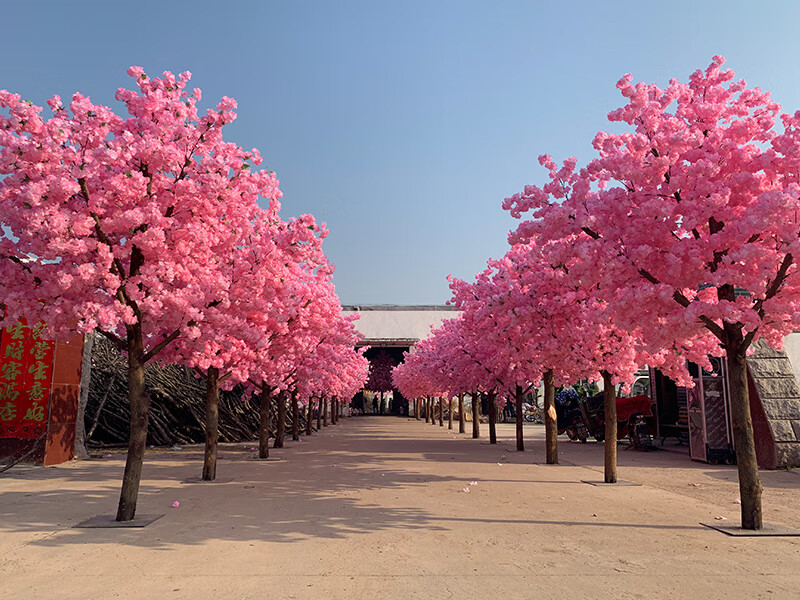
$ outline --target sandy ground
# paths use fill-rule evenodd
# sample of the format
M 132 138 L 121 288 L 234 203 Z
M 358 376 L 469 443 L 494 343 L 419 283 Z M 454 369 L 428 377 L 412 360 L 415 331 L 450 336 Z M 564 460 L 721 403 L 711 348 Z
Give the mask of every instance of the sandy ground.
M 82 600 L 117 598 L 149 599 L 420 598 L 572 598 L 668 599 L 800 598 L 800 538 L 733 538 L 698 525 L 717 517 L 738 520 L 736 469 L 692 463 L 684 453 L 669 451 L 644 453 L 619 449 L 620 477 L 644 484 L 638 487 L 597 488 L 580 481 L 601 478 L 602 445 L 561 442 L 561 466 L 543 466 L 542 426 L 526 425 L 527 452 L 514 451 L 512 425 L 501 424 L 498 446 L 406 418 L 357 416 L 274 453 L 275 461 L 254 461 L 250 443 L 224 447 L 217 475 L 230 483 L 180 484 L 181 480 L 200 474 L 200 449 L 152 450 L 147 458 L 138 513 L 165 513 L 164 517 L 144 529 L 75 529 L 71 526 L 94 515 L 114 512 L 124 460 L 122 453 L 52 468 L 17 467 L 0 477 L 0 598 Z M 763 472 L 765 514 L 768 521 L 800 527 L 800 473 Z

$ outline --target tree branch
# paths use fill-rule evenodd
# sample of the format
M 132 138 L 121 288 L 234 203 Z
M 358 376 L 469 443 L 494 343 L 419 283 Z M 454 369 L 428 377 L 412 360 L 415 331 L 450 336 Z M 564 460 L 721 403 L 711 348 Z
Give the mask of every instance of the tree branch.
M 158 344 L 152 348 L 149 352 L 145 353 L 143 358 L 143 362 L 147 362 L 151 359 L 167 346 L 170 343 L 176 339 L 180 334 L 180 330 L 175 330 L 165 338 Z
M 724 342 L 724 331 L 722 327 L 718 325 L 711 319 L 702 314 L 699 319 L 712 334 L 722 342 Z M 685 308 L 688 308 L 692 303 L 683 293 L 678 290 L 675 290 L 672 297 L 680 305 Z M 653 275 L 644 269 L 639 268 L 638 272 L 646 279 L 653 284 L 661 284 L 661 282 Z
M 114 334 L 98 328 L 95 330 L 112 342 L 115 346 L 124 351 L 128 350 L 127 349 L 127 345 L 124 340 L 123 340 Z
M 757 311 L 759 317 L 763 319 L 764 314 L 763 305 L 765 301 L 770 299 L 776 295 L 787 276 L 788 270 L 793 263 L 793 257 L 791 253 L 787 253 L 782 262 L 774 279 L 770 283 L 767 288 L 764 298 L 756 302 L 753 308 Z

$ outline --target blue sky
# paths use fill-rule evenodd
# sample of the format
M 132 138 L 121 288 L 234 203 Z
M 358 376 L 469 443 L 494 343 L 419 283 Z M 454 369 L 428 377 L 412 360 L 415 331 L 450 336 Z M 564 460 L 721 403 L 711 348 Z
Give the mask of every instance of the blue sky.
M 799 44 L 796 32 L 800 3 L 727 1 L 619 2 L 452 1 L 360 2 L 186 2 L 45 1 L 4 3 L 0 86 L 41 104 L 55 92 L 67 98 L 76 90 L 120 111 L 112 96 L 119 86 L 132 86 L 124 70 L 135 63 L 150 73 L 193 71 L 192 85 L 203 89 L 203 106 L 212 106 L 221 95 L 233 96 L 239 103 L 238 118 L 225 137 L 247 148 L 258 147 L 281 181 L 285 216 L 311 212 L 330 226 L 326 252 L 337 267 L 335 280 L 342 303 L 444 303 L 449 297 L 445 275 L 468 278 L 506 250 L 506 234 L 516 223 L 500 209 L 503 198 L 545 178 L 536 156 L 591 158 L 592 135 L 606 126 L 605 114 L 622 103 L 614 84 L 626 71 L 643 81 L 665 84 L 672 76 L 683 80 L 719 53 L 747 83 L 769 90 L 788 112 L 800 109 Z

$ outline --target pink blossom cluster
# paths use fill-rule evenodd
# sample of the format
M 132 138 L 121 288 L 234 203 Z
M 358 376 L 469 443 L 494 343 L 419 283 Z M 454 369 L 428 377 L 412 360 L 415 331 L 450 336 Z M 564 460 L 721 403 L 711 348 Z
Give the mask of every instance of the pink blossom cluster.
M 452 279 L 453 302 L 463 314 L 432 333 L 395 372 L 395 382 L 410 391 L 437 390 L 508 389 L 538 381 L 549 368 L 563 384 L 580 378 L 597 379 L 606 371 L 615 382 L 630 382 L 637 369 L 645 365 L 660 367 L 681 384 L 692 385 L 686 369 L 687 359 L 708 366 L 708 357 L 734 348 L 743 352 L 760 337 L 779 349 L 786 335 L 800 326 L 800 285 L 795 258 L 800 252 L 800 112 L 785 115 L 767 93 L 737 80 L 718 55 L 706 69 L 694 72 L 686 84 L 673 79 L 665 89 L 623 77 L 617 84 L 626 105 L 609 113 L 609 120 L 629 126 L 623 133 L 598 132 L 593 141 L 597 156 L 581 168 L 573 157 L 558 165 L 548 154 L 538 161 L 550 174 L 544 186 L 530 185 L 504 201 L 503 207 L 522 222 L 509 236 L 511 247 L 503 259 L 491 261 L 472 283 Z
M 0 217 L 5 234 L 0 239 L 0 297 L 7 310 L 2 325 L 22 317 L 47 323 L 52 337 L 98 329 L 126 352 L 137 335 L 142 342 L 144 362 L 163 351 L 159 359 L 186 364 L 206 374 L 211 367 L 218 369 L 224 385 L 264 383 L 278 389 L 295 388 L 306 397 L 315 394 L 347 395 L 361 387 L 367 376 L 366 359 L 354 349 L 358 338 L 351 320 L 344 318 L 331 280 L 333 269 L 321 247 L 328 230 L 310 215 L 282 221 L 279 184 L 274 172 L 257 168 L 263 160 L 257 150 L 246 151 L 223 139 L 223 127 L 235 120 L 236 101 L 226 97 L 202 115 L 199 111 L 200 90 L 187 91 L 190 72 L 150 79 L 140 67 L 127 70 L 139 89 L 119 89 L 115 98 L 125 104 L 127 118 L 76 93 L 66 107 L 57 95 L 47 102 L 53 116 L 45 119 L 40 108 L 7 91 L 0 91 Z

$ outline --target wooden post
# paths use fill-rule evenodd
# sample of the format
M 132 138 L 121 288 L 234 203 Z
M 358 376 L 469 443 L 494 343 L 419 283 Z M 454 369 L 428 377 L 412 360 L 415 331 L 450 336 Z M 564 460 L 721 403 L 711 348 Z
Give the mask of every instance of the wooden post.
M 299 424 L 299 403 L 296 389 L 291 392 L 292 425 L 292 440 L 297 442 L 300 438 L 299 433 L 300 422 Z
M 271 397 L 271 388 L 262 382 L 259 411 L 260 420 L 259 427 L 259 459 L 265 459 L 269 458 L 270 413 Z
M 604 479 L 605 483 L 617 483 L 617 420 L 616 391 L 611 381 L 611 376 L 605 369 L 602 373 L 604 385 L 605 432 L 604 449 Z
M 472 424 L 472 438 L 476 439 L 480 438 L 480 392 L 474 392 L 471 394 L 472 398 L 472 415 L 473 419 Z
M 747 372 L 746 351 L 741 328 L 723 322 L 727 342 L 725 346 L 728 365 L 728 373 L 730 385 L 730 405 L 741 502 L 741 521 L 743 529 L 758 530 L 763 529 L 762 500 L 762 485 L 759 477 L 750 404 Z
M 277 397 L 277 413 L 276 434 L 273 446 L 275 448 L 284 448 L 284 443 L 286 420 L 286 393 L 282 390 Z
M 558 441 L 557 437 L 558 433 L 557 416 L 555 408 L 555 395 L 554 376 L 553 369 L 550 369 L 545 372 L 543 377 L 544 389 L 544 400 L 546 444 L 546 464 L 558 464 Z
M 497 414 L 496 399 L 497 395 L 495 391 L 488 394 L 488 400 L 487 405 L 489 417 L 490 444 L 497 444 L 496 428 Z
M 80 390 L 77 410 L 75 434 L 74 453 L 75 458 L 85 460 L 90 458 L 86 445 L 85 413 L 88 400 L 89 389 L 91 380 L 92 354 L 92 350 L 96 333 L 90 330 L 84 337 L 81 368 L 80 375 Z
M 207 481 L 213 481 L 216 475 L 218 431 L 219 417 L 219 391 L 218 384 L 219 370 L 214 367 L 210 367 L 207 372 L 206 399 L 205 432 L 204 462 L 202 472 L 202 480 Z
M 463 404 L 464 397 L 464 393 L 460 393 L 458 396 L 458 401 L 459 423 L 459 433 L 465 433 L 465 426 L 464 403 Z
M 150 397 L 146 389 L 144 371 L 144 348 L 141 324 L 137 323 L 127 326 L 128 366 L 128 389 L 131 414 L 130 419 L 130 433 L 128 451 L 116 519 L 118 521 L 129 521 L 134 519 L 145 451 L 149 417 Z
M 448 429 L 451 430 L 453 429 L 453 400 L 452 396 L 448 396 Z
M 521 386 L 517 384 L 515 391 L 515 401 L 516 423 L 516 447 L 517 451 L 524 451 L 523 422 L 522 408 L 523 400 L 523 390 Z

